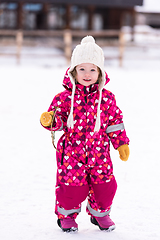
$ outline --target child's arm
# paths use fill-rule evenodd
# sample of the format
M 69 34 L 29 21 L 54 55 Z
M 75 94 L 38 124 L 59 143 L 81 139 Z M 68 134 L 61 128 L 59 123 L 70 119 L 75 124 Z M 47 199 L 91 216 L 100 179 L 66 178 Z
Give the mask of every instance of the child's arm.
M 109 122 L 108 127 L 106 131 L 112 143 L 113 147 L 119 151 L 120 156 L 121 160 L 126 161 L 128 161 L 127 160 L 129 156 L 129 149 L 128 144 L 129 146 L 129 140 L 126 134 L 125 128 L 124 128 L 122 111 L 117 107 L 115 97 L 112 100 L 112 102 L 109 109 L 108 108 L 109 118 Z
M 42 113 L 40 120 L 41 123 L 43 127 L 47 129 L 47 130 L 51 130 L 52 117 L 53 118 L 54 118 L 52 130 L 54 131 L 58 131 L 63 130 L 66 125 L 68 116 L 68 114 L 67 110 L 64 105 L 63 97 L 61 96 L 61 92 L 60 94 L 56 95 L 53 100 L 47 112 Z M 56 110 L 56 114 L 55 112 Z M 54 115 L 55 113 L 55 117 Z

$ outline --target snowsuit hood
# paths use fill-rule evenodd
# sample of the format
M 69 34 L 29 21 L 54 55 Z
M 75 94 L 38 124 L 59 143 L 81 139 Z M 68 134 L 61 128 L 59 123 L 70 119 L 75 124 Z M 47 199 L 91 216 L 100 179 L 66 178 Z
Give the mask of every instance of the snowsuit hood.
M 72 89 L 71 102 L 71 108 L 69 116 L 67 121 L 67 125 L 68 127 L 73 129 L 74 125 L 73 115 L 74 113 L 73 109 L 74 101 L 74 97 L 76 89 L 76 84 L 70 71 L 71 71 L 71 68 L 69 68 L 66 73 L 63 82 L 63 86 L 67 89 Z M 103 71 L 102 79 L 103 79 L 101 83 L 97 84 L 96 84 L 98 88 L 99 94 L 98 104 L 96 120 L 95 125 L 94 132 L 98 132 L 100 129 L 101 124 L 100 119 L 100 108 L 102 96 L 102 92 L 104 85 L 105 85 L 109 82 L 110 78 L 109 80 L 107 73 L 105 71 L 105 82 L 104 79 L 104 73 Z M 78 85 L 80 85 L 79 83 Z M 90 87 L 92 87 L 91 85 Z
M 70 90 L 72 91 L 73 87 L 73 85 L 70 78 L 69 73 L 70 68 L 68 68 L 64 77 L 63 81 L 63 85 L 65 89 Z M 107 73 L 105 71 L 105 80 L 106 78 L 105 85 L 110 81 L 110 80 Z

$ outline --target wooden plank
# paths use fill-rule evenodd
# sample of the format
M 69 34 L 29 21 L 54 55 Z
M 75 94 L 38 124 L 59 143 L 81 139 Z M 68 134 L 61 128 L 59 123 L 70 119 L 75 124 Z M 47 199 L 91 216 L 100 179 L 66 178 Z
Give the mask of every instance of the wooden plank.
M 121 30 L 102 30 L 98 31 L 90 30 L 89 31 L 85 30 L 77 31 L 79 30 L 70 30 L 71 34 L 76 37 L 77 36 L 90 35 L 99 37 L 104 36 L 118 36 L 120 31 Z M 63 36 L 64 32 L 64 30 L 23 30 L 23 35 L 26 36 Z M 16 34 L 18 30 L 2 30 L 1 28 L 0 33 L 0 35 L 16 35 Z
M 91 5 L 89 5 L 88 8 L 88 28 L 89 30 L 93 29 L 93 19 L 95 8 L 95 6 Z
M 7 36 L 15 36 L 17 32 L 17 30 L 4 30 L 0 29 L 0 35 Z
M 119 39 L 119 66 L 122 67 L 123 58 L 124 52 L 125 41 L 124 37 L 124 33 L 122 32 L 120 32 Z
M 71 5 L 69 4 L 67 4 L 66 7 L 65 21 L 66 25 L 65 28 L 67 29 L 71 29 Z
M 17 52 L 16 56 L 17 54 L 17 64 L 20 64 L 21 51 L 23 42 L 23 32 L 22 31 L 18 31 L 16 35 L 16 38 Z
M 64 48 L 65 56 L 67 60 L 67 63 L 70 63 L 70 60 L 72 52 L 72 36 L 71 31 L 67 30 L 65 31 L 64 32 Z
M 17 15 L 17 27 L 18 29 L 22 29 L 23 27 L 23 2 L 19 2 L 18 4 Z
M 24 36 L 35 36 L 50 37 L 59 36 L 63 36 L 64 32 L 63 30 L 24 30 L 23 32 Z

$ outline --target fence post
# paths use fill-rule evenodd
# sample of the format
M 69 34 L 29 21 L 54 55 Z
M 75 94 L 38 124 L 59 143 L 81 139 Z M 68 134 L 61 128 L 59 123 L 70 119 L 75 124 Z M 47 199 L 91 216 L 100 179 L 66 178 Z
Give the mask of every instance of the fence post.
M 23 33 L 20 29 L 19 31 L 17 31 L 16 35 L 16 39 L 17 51 L 17 55 L 16 53 L 17 59 L 17 64 L 20 64 L 20 59 L 21 51 L 23 40 Z
M 71 55 L 72 51 L 72 35 L 70 30 L 65 30 L 64 33 L 64 49 L 65 55 L 67 62 L 68 65 L 70 62 Z
M 119 66 L 122 67 L 123 58 L 124 52 L 125 39 L 124 38 L 124 32 L 122 31 L 120 31 L 119 36 Z

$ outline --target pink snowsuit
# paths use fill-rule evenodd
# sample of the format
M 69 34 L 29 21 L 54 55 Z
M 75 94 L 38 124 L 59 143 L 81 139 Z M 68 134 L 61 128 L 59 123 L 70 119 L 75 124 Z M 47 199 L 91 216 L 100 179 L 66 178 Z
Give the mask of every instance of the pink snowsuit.
M 76 89 L 74 97 L 74 108 L 73 112 L 74 122 L 74 128 L 72 129 L 67 127 L 67 119 L 70 112 L 71 102 L 72 84 L 68 75 L 68 69 L 63 80 L 63 85 L 66 90 L 56 95 L 53 100 L 48 110 L 49 111 L 53 111 L 55 106 L 60 107 L 57 111 L 53 131 L 62 130 L 65 132 L 64 133 L 58 142 L 57 147 L 58 151 L 56 156 L 57 158 L 57 173 L 56 196 L 56 209 L 55 211 L 59 218 L 75 218 L 81 209 L 81 204 L 86 198 L 88 196 L 87 210 L 88 214 L 99 217 L 103 217 L 109 213 L 116 190 L 117 184 L 113 172 L 112 162 L 110 156 L 110 140 L 115 149 L 124 144 L 129 144 L 129 140 L 126 133 L 122 119 L 122 112 L 116 105 L 115 97 L 112 93 L 105 89 L 102 90 L 101 113 L 101 128 L 96 134 L 94 131 L 99 95 L 98 84 L 94 84 L 87 87 L 76 83 Z M 110 81 L 106 73 L 106 84 Z M 45 128 L 51 130 L 48 126 Z

